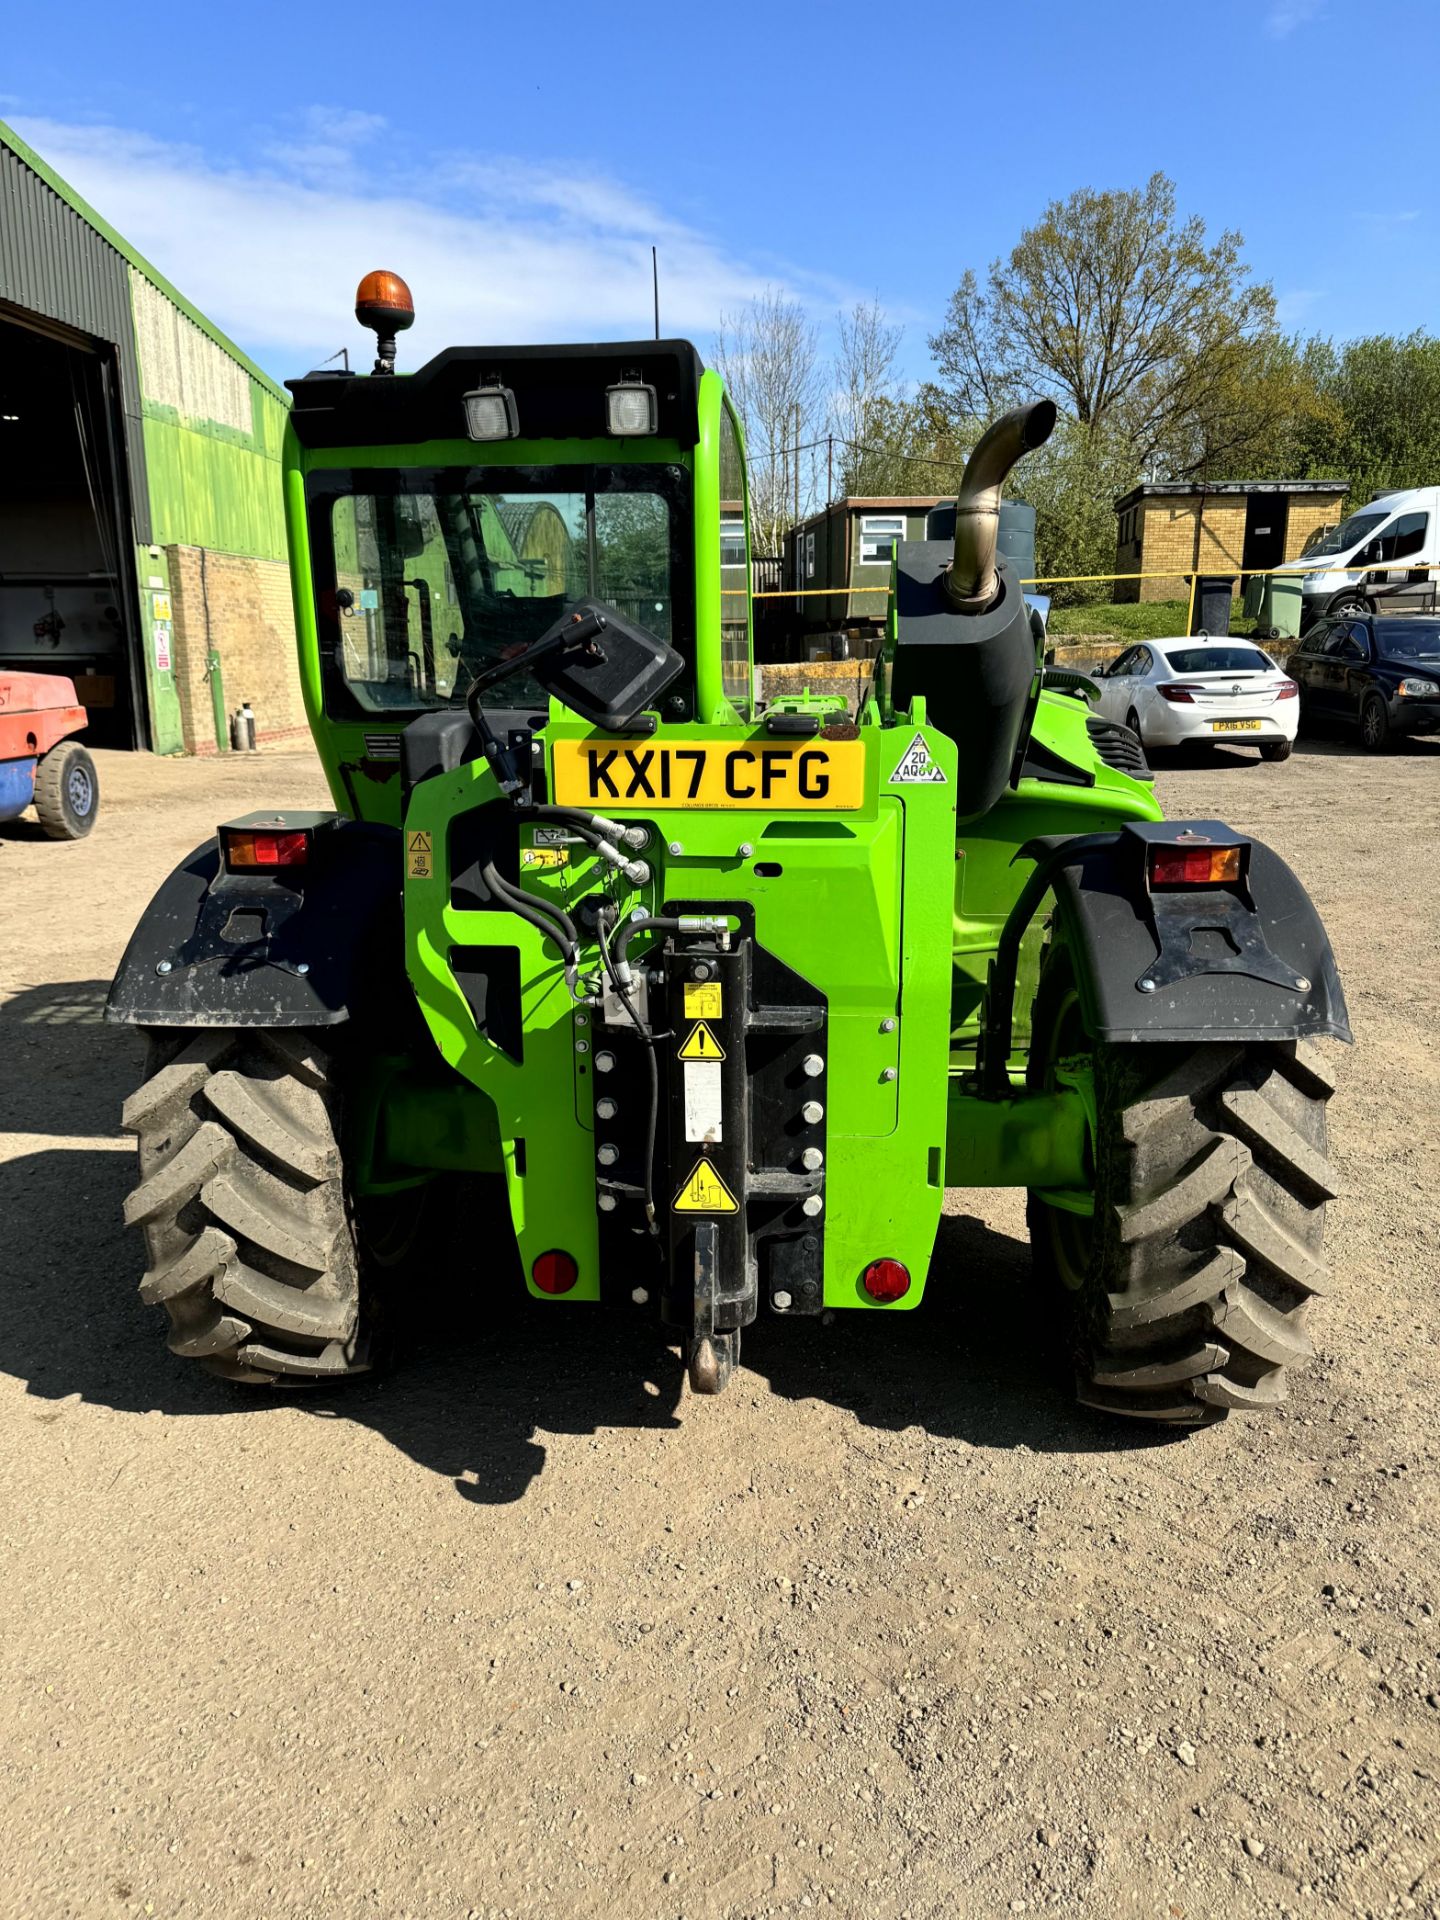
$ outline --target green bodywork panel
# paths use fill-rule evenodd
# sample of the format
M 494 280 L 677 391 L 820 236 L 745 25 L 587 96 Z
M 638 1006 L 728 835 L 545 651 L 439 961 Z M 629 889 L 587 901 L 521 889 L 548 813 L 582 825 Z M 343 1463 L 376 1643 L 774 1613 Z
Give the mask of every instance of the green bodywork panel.
M 1100 762 L 1087 732 L 1083 697 L 1041 693 L 1033 737 L 1093 781 L 1082 786 L 1025 778 L 957 839 L 954 795 L 959 746 L 927 721 L 922 699 L 900 714 L 886 704 L 883 673 L 857 720 L 864 770 L 860 804 L 844 811 L 605 805 L 605 813 L 649 828 L 650 879 L 637 888 L 573 841 L 560 865 L 519 868 L 523 889 L 573 910 L 603 886 L 621 912 L 752 905 L 758 944 L 824 994 L 828 1008 L 824 1302 L 875 1308 L 859 1282 L 866 1264 L 884 1256 L 904 1262 L 914 1282 L 887 1310 L 908 1310 L 922 1298 L 946 1184 L 1021 1185 L 1081 1194 L 1088 1176 L 1085 1097 L 1070 1085 L 1045 1096 L 1024 1093 L 1024 1057 L 1042 925 L 1038 920 L 1023 947 L 1009 1099 L 981 1099 L 973 1072 L 989 962 L 1032 865 L 1018 850 L 1038 835 L 1095 831 L 1161 815 L 1151 788 Z M 538 1254 L 561 1247 L 578 1261 L 580 1281 L 565 1299 L 600 1296 L 592 1090 L 597 1010 L 570 992 L 556 947 L 520 915 L 453 904 L 451 846 L 457 823 L 477 809 L 507 805 L 483 758 L 419 781 L 403 811 L 398 761 L 376 751 L 377 736 L 400 733 L 413 714 L 335 717 L 325 711 L 306 500 L 306 476 L 327 469 L 463 468 L 480 462 L 469 440 L 303 451 L 291 430 L 285 446 L 285 490 L 304 696 L 336 807 L 421 837 L 427 855 L 404 875 L 405 972 L 439 1060 L 376 1062 L 358 1185 L 380 1193 L 444 1170 L 502 1171 L 526 1282 Z M 682 471 L 692 484 L 694 606 L 683 621 L 694 665 L 694 718 L 677 725 L 661 715 L 654 741 L 773 745 L 722 666 L 720 524 L 738 512 L 722 486 L 719 443 L 725 399 L 717 376 L 700 380 L 698 444 L 659 441 L 507 441 L 482 449 L 486 468 L 651 463 Z M 456 967 L 456 949 L 506 949 L 520 985 L 520 1045 L 507 1048 L 479 1028 Z M 554 701 L 537 742 L 551 793 L 556 749 L 597 734 Z M 830 728 L 846 719 L 833 697 L 797 695 L 775 704 Z M 938 779 L 895 780 L 918 733 Z M 582 946 L 581 984 L 599 969 L 598 951 Z M 534 827 L 520 820 L 520 851 L 534 846 Z

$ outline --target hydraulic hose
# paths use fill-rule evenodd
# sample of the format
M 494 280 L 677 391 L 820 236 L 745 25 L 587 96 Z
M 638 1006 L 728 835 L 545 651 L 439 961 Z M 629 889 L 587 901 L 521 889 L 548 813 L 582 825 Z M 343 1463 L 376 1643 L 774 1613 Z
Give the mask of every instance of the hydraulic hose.
M 629 993 L 627 984 L 622 982 L 610 948 L 606 916 L 601 915 L 598 925 L 598 938 L 605 970 L 631 1021 L 645 1046 L 649 1083 L 649 1105 L 643 1169 L 647 1228 L 652 1237 L 659 1234 L 654 1195 L 654 1165 L 660 1105 L 660 1080 L 654 1032 L 642 1019 Z M 631 923 L 638 929 L 649 923 Z
M 513 886 L 499 875 L 492 861 L 481 868 L 481 877 L 488 890 L 521 918 L 552 939 L 561 952 L 568 970 L 578 965 L 579 938 L 574 923 L 564 909 L 547 901 L 543 902 Z

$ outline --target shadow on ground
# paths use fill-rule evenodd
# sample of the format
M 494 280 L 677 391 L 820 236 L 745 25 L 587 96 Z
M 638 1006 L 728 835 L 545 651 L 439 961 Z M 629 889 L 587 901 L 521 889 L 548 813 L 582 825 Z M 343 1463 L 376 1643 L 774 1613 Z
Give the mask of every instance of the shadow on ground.
M 275 1405 L 274 1393 L 234 1387 L 166 1351 L 163 1316 L 137 1300 L 142 1244 L 120 1222 L 135 1166 L 117 1114 L 141 1064 L 135 1034 L 99 1024 L 104 984 L 86 981 L 21 993 L 0 1012 L 0 1045 L 24 1050 L 23 1084 L 10 1085 L 0 1106 L 0 1128 L 33 1135 L 108 1136 L 113 1145 L 50 1145 L 0 1162 L 0 1220 L 7 1222 L 7 1257 L 0 1283 L 0 1368 L 18 1378 L 38 1401 L 53 1403 L 73 1396 L 123 1412 L 244 1419 Z M 473 1232 L 474 1283 L 463 1218 L 452 1234 L 460 1258 L 399 1306 L 397 1368 L 335 1389 L 296 1390 L 285 1404 L 369 1427 L 476 1503 L 518 1500 L 546 1466 L 543 1434 L 674 1427 L 683 1415 L 687 1394 L 679 1355 L 655 1324 L 601 1310 L 533 1302 L 506 1273 L 482 1308 L 485 1249 L 495 1238 L 480 1221 Z M 827 1327 L 815 1319 L 763 1320 L 746 1332 L 742 1368 L 729 1391 L 742 1395 L 752 1374 L 785 1399 L 848 1408 L 863 1425 L 891 1433 L 912 1426 L 984 1447 L 1073 1452 L 1121 1450 L 1164 1441 L 1074 1408 L 1052 1343 L 1038 1333 L 1027 1245 L 966 1215 L 943 1220 L 927 1297 L 913 1313 L 842 1313 Z

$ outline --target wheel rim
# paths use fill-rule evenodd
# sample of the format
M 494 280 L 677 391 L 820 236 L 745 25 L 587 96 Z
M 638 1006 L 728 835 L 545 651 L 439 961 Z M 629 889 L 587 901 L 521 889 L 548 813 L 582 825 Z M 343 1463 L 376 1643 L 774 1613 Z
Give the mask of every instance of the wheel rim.
M 88 817 L 94 803 L 94 786 L 88 770 L 82 765 L 76 764 L 69 769 L 66 779 L 66 791 L 68 802 L 73 813 L 80 818 Z
M 1372 701 L 1366 706 L 1362 720 L 1362 732 L 1366 744 L 1372 746 L 1378 745 L 1383 735 L 1382 716 L 1377 704 Z

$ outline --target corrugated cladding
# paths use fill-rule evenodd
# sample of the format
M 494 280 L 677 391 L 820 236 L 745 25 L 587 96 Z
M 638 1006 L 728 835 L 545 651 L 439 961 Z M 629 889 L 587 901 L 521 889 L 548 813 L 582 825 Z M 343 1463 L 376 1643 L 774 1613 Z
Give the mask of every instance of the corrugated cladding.
M 0 300 L 115 346 L 119 363 L 136 539 L 141 545 L 188 545 L 281 561 L 286 553 L 279 465 L 287 407 L 277 390 L 187 306 L 126 244 L 81 211 L 66 183 L 41 177 L 42 161 L 0 127 Z
M 144 544 L 151 540 L 141 397 L 127 263 L 103 237 L 8 146 L 0 142 L 0 300 L 115 346 L 118 358 L 127 455 L 137 540 Z

